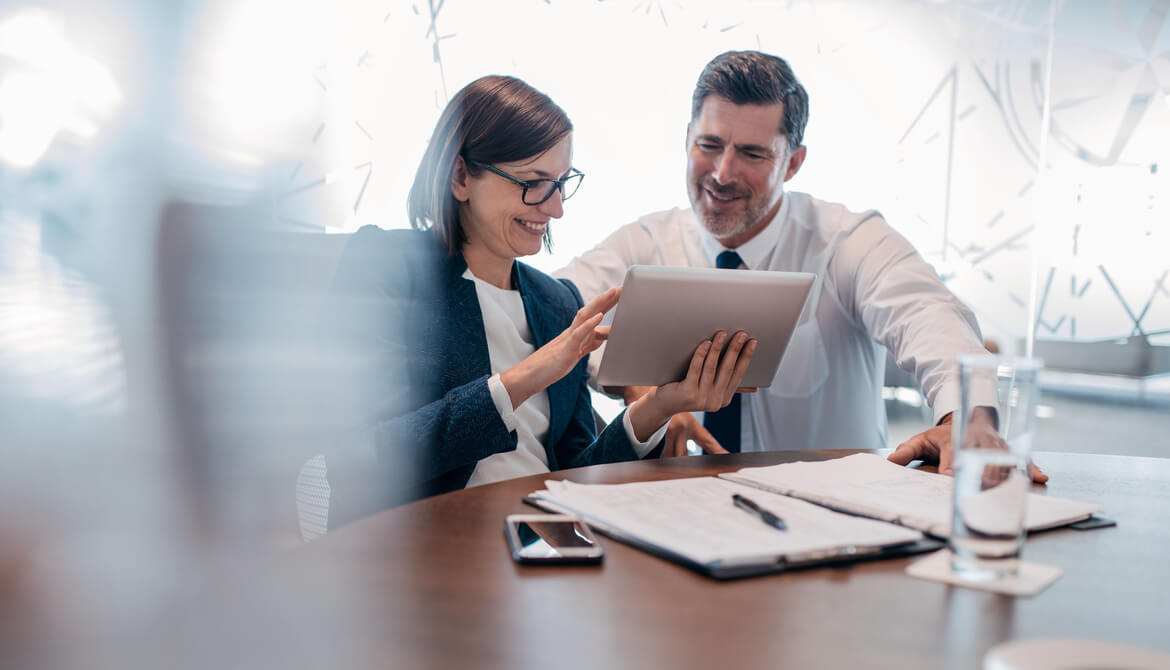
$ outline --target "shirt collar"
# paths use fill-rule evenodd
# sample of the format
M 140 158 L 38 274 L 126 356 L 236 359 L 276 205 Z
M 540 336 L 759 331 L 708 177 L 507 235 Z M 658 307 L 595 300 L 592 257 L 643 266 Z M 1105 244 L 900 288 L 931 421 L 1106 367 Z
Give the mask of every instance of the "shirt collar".
M 774 217 L 760 233 L 734 250 L 738 253 L 747 269 L 766 269 L 768 258 L 778 244 L 782 230 L 787 220 L 789 207 L 789 199 L 786 195 L 782 200 L 780 208 Z M 715 267 L 717 255 L 728 249 L 709 233 L 700 220 L 699 224 L 701 245 L 709 267 Z

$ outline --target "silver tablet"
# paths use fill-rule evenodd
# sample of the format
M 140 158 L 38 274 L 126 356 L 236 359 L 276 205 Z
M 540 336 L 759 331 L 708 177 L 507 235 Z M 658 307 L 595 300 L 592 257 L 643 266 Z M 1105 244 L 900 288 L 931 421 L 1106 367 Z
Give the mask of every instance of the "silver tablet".
M 603 386 L 659 385 L 682 380 L 695 350 L 700 343 L 722 329 L 730 334 L 742 330 L 758 340 L 757 349 L 741 385 L 747 387 L 765 387 L 770 385 L 814 283 L 815 275 L 809 273 L 646 266 L 633 266 L 628 270 L 598 372 L 598 383 Z

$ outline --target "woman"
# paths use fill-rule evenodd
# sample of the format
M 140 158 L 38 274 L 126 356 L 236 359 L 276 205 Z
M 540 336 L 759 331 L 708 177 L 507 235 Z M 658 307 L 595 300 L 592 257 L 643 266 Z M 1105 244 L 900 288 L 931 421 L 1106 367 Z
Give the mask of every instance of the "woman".
M 572 283 L 549 277 L 515 259 L 537 253 L 549 242 L 548 224 L 563 215 L 563 203 L 578 187 L 584 175 L 571 167 L 571 125 L 565 113 L 545 95 L 513 77 L 486 76 L 458 92 L 441 115 L 408 195 L 412 231 L 362 228 L 347 247 L 338 294 L 363 301 L 351 308 L 369 316 L 350 329 L 351 340 L 378 378 L 373 411 L 374 446 L 382 462 L 422 483 L 404 495 L 406 499 L 539 472 L 640 458 L 652 450 L 651 438 L 675 412 L 719 409 L 730 401 L 756 347 L 745 335 L 720 333 L 698 347 L 685 381 L 659 387 L 633 405 L 597 436 L 586 378 L 585 355 L 599 347 L 608 332 L 598 324 L 619 299 L 617 288 L 585 305 Z

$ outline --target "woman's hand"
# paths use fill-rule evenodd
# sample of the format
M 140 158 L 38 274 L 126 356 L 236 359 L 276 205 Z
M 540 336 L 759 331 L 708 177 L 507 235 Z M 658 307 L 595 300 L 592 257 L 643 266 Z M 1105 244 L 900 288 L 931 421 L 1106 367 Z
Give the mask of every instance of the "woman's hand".
M 529 398 L 547 388 L 570 372 L 583 356 L 597 349 L 608 338 L 609 328 L 599 326 L 604 314 L 616 305 L 620 296 L 621 288 L 613 288 L 600 295 L 578 311 L 572 323 L 560 334 L 517 365 L 502 373 L 500 379 L 509 394 L 513 408 L 517 408 Z
M 628 409 L 636 438 L 646 440 L 673 415 L 683 412 L 701 411 L 712 412 L 727 406 L 736 392 L 749 390 L 740 388 L 740 383 L 756 350 L 757 341 L 740 330 L 732 336 L 720 330 L 713 339 L 702 342 L 694 352 L 686 377 L 680 382 L 663 385 L 650 391 Z

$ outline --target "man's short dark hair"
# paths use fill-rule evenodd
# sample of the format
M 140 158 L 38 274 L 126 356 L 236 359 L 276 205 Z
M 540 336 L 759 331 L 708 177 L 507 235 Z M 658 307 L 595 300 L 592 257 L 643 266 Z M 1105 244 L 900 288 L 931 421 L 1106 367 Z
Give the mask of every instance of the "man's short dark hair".
M 704 101 L 708 95 L 716 95 L 738 105 L 753 104 L 765 105 L 783 102 L 784 112 L 780 132 L 787 138 L 791 151 L 801 146 L 808 117 L 808 95 L 786 61 L 778 57 L 756 51 L 730 51 L 719 55 L 710 61 L 699 76 L 692 98 L 692 122 L 698 118 Z

